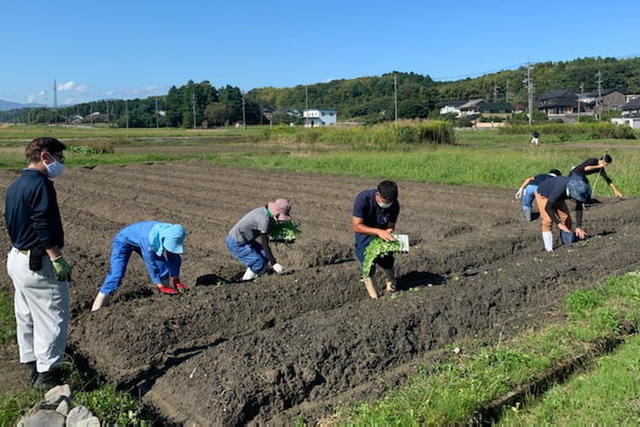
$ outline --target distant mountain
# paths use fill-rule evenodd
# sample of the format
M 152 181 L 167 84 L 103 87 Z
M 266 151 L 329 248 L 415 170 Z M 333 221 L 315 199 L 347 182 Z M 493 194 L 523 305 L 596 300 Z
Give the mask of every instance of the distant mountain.
M 23 104 L 2 100 L 0 98 L 0 111 L 6 111 L 19 109 L 30 108 L 35 108 L 40 107 L 43 105 L 37 104 Z

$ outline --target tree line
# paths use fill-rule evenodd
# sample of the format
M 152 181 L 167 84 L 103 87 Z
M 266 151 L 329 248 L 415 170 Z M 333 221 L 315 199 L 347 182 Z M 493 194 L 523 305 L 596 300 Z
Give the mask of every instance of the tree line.
M 302 110 L 307 107 L 337 110 L 340 120 L 354 119 L 370 123 L 394 120 L 396 107 L 395 92 L 397 86 L 397 110 L 399 118 L 422 118 L 437 117 L 440 107 L 450 100 L 482 98 L 491 101 L 526 104 L 527 91 L 523 81 L 527 70 L 522 67 L 515 70 L 507 70 L 478 77 L 446 82 L 435 81 L 429 76 L 415 73 L 393 72 L 378 76 L 336 80 L 328 82 L 284 88 L 265 87 L 253 89 L 244 94 L 238 87 L 228 85 L 216 88 L 208 81 L 197 83 L 191 81 L 180 87 L 172 86 L 166 95 L 132 100 L 104 100 L 56 108 L 32 108 L 0 113 L 0 121 L 30 123 L 68 123 L 80 120 L 84 123 L 105 122 L 118 127 L 213 127 L 245 122 L 250 125 L 255 124 L 299 122 Z M 535 64 L 532 75 L 537 96 L 554 89 L 593 91 L 597 89 L 596 72 L 601 72 L 603 89 L 618 89 L 631 93 L 640 93 L 640 58 L 621 59 L 609 58 L 582 58 L 564 62 L 548 62 Z

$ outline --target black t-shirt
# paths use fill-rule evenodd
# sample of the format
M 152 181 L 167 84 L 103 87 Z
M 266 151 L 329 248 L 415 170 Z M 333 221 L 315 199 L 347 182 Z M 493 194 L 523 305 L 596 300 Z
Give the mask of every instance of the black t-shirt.
M 545 210 L 550 216 L 554 223 L 558 224 L 560 221 L 553 208 L 555 203 L 570 199 L 570 197 L 567 193 L 567 184 L 570 178 L 562 176 L 560 177 L 552 177 L 547 179 L 538 186 L 537 192 L 548 199 Z M 582 213 L 583 207 L 581 202 L 576 201 L 575 212 L 576 210 L 576 223 L 579 228 L 582 224 Z
M 589 158 L 571 170 L 571 174 L 579 175 L 586 179 L 587 174 L 588 175 L 600 173 L 601 177 L 608 183 L 606 184 L 611 184 L 612 180 L 610 178 L 607 174 L 604 168 L 594 169 L 585 172 L 585 167 L 590 166 L 597 166 L 600 161 L 596 158 Z
M 553 175 L 547 174 L 539 174 L 534 176 L 533 180 L 529 182 L 529 185 L 534 185 L 538 186 L 543 182 L 548 179 L 554 177 Z
M 389 223 L 396 223 L 399 214 L 400 206 L 398 200 L 394 201 L 390 207 L 386 209 L 380 207 L 375 200 L 376 189 L 362 191 L 356 197 L 354 201 L 352 216 L 363 219 L 364 225 L 374 228 L 386 229 Z M 355 233 L 356 237 L 356 242 L 368 238 L 368 236 L 360 233 Z

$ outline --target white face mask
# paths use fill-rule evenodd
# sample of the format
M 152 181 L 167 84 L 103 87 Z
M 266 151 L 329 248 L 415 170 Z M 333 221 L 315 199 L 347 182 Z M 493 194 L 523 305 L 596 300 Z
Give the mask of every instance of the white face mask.
M 388 209 L 393 204 L 392 202 L 386 203 L 377 202 L 378 206 L 384 209 Z
M 65 165 L 60 162 L 54 159 L 53 163 L 48 164 L 45 162 L 44 164 L 46 168 L 48 177 L 53 179 L 61 175 L 62 175 L 65 170 Z

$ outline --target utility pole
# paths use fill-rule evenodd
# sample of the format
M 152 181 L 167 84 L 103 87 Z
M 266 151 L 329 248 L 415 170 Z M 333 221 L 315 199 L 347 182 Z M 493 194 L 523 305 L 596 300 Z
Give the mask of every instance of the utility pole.
M 498 87 L 497 82 L 494 82 L 493 94 L 493 98 L 494 102 L 497 102 L 497 97 Z
M 155 102 L 155 111 L 156 127 L 158 130 L 159 126 L 158 107 L 158 101 L 156 97 Z
M 308 96 L 308 87 L 309 86 L 305 85 L 305 110 L 307 110 L 309 109 Z
M 110 120 L 109 111 L 109 106 L 108 101 L 105 100 L 106 117 L 107 124 L 108 124 Z
M 394 113 L 395 119 L 395 125 L 397 128 L 398 120 L 398 107 L 397 88 L 397 73 L 394 72 L 394 105 L 395 115 Z
M 93 103 L 90 103 L 90 122 L 92 126 L 93 124 Z
M 580 109 L 581 105 L 581 99 L 583 98 L 584 92 L 584 83 L 581 83 L 580 86 L 580 94 L 578 97 L 578 108 L 577 112 L 578 116 L 578 122 L 580 122 L 580 117 L 581 113 Z
M 193 129 L 196 129 L 196 115 L 195 96 L 195 90 L 192 94 L 192 101 L 193 119 Z
M 129 100 L 125 99 L 125 112 L 126 124 L 126 128 L 129 129 L 129 116 L 128 105 L 128 101 Z
M 531 74 L 533 67 L 534 66 L 530 63 L 527 64 L 527 79 L 526 79 L 528 95 L 528 101 L 529 119 L 528 121 L 530 126 L 533 122 L 533 82 Z
M 597 116 L 599 121 L 600 120 L 602 115 L 602 84 L 602 75 L 601 70 L 598 70 L 597 74 L 596 74 L 598 78 L 598 98 L 596 104 L 596 109 L 598 116 Z
M 55 78 L 54 81 L 53 87 L 54 101 L 54 123 L 57 124 L 57 83 Z
M 506 81 L 506 85 L 505 102 L 508 103 L 509 101 L 509 80 Z
M 242 109 L 243 125 L 243 129 L 246 129 L 246 115 L 245 102 L 245 98 L 243 92 L 242 95 Z

